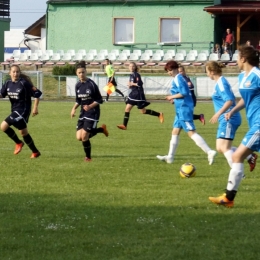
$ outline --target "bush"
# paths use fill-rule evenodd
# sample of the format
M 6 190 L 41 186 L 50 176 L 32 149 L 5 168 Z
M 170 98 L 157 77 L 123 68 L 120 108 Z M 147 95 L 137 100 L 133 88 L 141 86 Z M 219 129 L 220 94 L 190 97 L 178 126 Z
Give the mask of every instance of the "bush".
M 75 75 L 75 67 L 76 66 L 67 64 L 63 66 L 54 66 L 52 72 L 53 75 Z

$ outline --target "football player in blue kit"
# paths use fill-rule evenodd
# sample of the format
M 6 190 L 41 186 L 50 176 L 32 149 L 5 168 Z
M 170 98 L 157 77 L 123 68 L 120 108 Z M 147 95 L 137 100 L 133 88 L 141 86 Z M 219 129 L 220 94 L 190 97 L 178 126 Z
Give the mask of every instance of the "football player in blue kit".
M 31 97 L 34 97 L 34 104 L 32 112 L 32 116 L 38 115 L 38 109 L 39 99 L 42 94 L 42 92 L 35 87 L 33 85 L 30 79 L 27 75 L 22 74 L 19 65 L 11 65 L 9 74 L 12 80 L 7 80 L 2 87 L 0 96 L 4 99 L 7 95 L 11 103 L 11 113 L 1 124 L 1 130 L 11 139 L 16 143 L 14 153 L 15 155 L 20 153 L 25 142 L 31 150 L 32 154 L 30 158 L 38 158 L 41 154 L 36 147 L 32 138 L 28 131 L 27 126 L 29 119 L 32 104 Z M 19 132 L 23 138 L 23 141 L 19 139 L 17 135 L 11 126 L 13 126 L 19 130 Z
M 125 113 L 123 123 L 122 125 L 117 125 L 118 128 L 122 130 L 127 130 L 127 125 L 129 120 L 131 108 L 132 109 L 135 104 L 142 114 L 145 114 L 158 117 L 161 123 L 165 122 L 164 121 L 164 118 L 163 113 L 157 112 L 153 110 L 148 109 L 144 109 L 151 103 L 147 102 L 145 97 L 141 75 L 137 72 L 138 70 L 137 66 L 134 62 L 130 62 L 129 67 L 130 72 L 131 72 L 129 81 L 128 86 L 131 90 L 131 91 L 126 101 Z
M 184 66 L 179 66 L 178 70 L 179 74 L 183 74 L 182 75 L 185 79 L 188 85 L 189 89 L 191 93 L 192 98 L 194 106 L 195 108 L 197 101 L 197 99 L 195 93 L 195 89 L 193 84 L 190 78 L 187 76 Z M 200 122 L 204 125 L 205 125 L 205 121 L 204 114 L 193 114 L 193 120 L 198 120 L 196 119 L 200 120 Z
M 94 136 L 98 133 L 102 133 L 106 136 L 109 135 L 105 124 L 98 128 L 97 127 L 97 123 L 99 122 L 100 112 L 100 106 L 103 102 L 98 86 L 91 79 L 87 78 L 86 73 L 86 66 L 85 61 L 80 61 L 76 66 L 76 74 L 79 79 L 75 87 L 76 101 L 71 111 L 71 118 L 75 116 L 76 110 L 80 105 L 80 113 L 78 121 L 77 126 L 76 136 L 77 140 L 81 141 L 83 146 L 86 157 L 85 156 L 85 161 L 88 162 L 92 161 L 91 156 L 91 144 L 89 139 Z
M 237 61 L 239 69 L 243 71 L 239 76 L 238 81 L 239 91 L 241 95 L 241 99 L 233 109 L 229 113 L 225 114 L 226 119 L 230 120 L 234 114 L 244 108 L 245 108 L 246 115 L 249 126 L 249 130 L 245 135 L 241 143 L 232 156 L 232 168 L 229 173 L 227 188 L 225 193 L 218 197 L 209 197 L 209 200 L 213 203 L 227 207 L 233 207 L 236 194 L 244 173 L 244 165 L 243 163 L 246 158 L 255 151 L 260 151 L 260 82 L 259 57 L 259 52 L 250 46 L 241 46 L 239 49 L 238 59 Z
M 215 113 L 212 117 L 209 122 L 213 124 L 218 122 L 219 126 L 217 131 L 216 142 L 216 148 L 218 152 L 223 153 L 226 158 L 231 169 L 232 167 L 232 155 L 237 148 L 238 147 L 232 147 L 232 142 L 235 136 L 236 131 L 241 124 L 241 116 L 239 112 L 234 113 L 230 119 L 226 121 L 225 115 L 235 107 L 236 103 L 236 99 L 229 83 L 226 78 L 222 76 L 222 68 L 226 67 L 223 63 L 219 63 L 215 61 L 211 61 L 206 64 L 206 70 L 207 74 L 210 79 L 215 80 L 216 83 L 212 97 L 214 108 Z M 257 155 L 254 153 L 248 156 L 247 160 L 249 164 L 250 172 L 254 170 L 256 163 Z
M 182 129 L 186 132 L 191 139 L 208 155 L 208 161 L 210 166 L 214 162 L 214 158 L 216 154 L 216 151 L 212 150 L 207 144 L 203 138 L 197 133 L 193 120 L 193 112 L 194 106 L 190 91 L 187 83 L 185 79 L 178 71 L 179 66 L 177 62 L 172 60 L 167 62 L 165 66 L 165 71 L 167 71 L 168 75 L 174 78 L 172 82 L 171 94 L 165 98 L 172 103 L 174 100 L 176 114 L 175 119 L 173 125 L 172 133 L 168 155 L 162 156 L 157 154 L 157 158 L 162 161 L 169 163 L 173 163 L 176 150 L 178 146 L 179 140 L 179 135 Z

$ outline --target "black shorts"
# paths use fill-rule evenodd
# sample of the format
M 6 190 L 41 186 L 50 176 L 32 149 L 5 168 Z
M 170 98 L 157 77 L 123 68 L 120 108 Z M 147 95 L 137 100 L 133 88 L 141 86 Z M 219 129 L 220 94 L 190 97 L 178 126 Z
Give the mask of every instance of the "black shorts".
M 150 102 L 144 101 L 138 101 L 132 100 L 128 98 L 126 102 L 126 104 L 129 104 L 133 106 L 137 106 L 138 109 L 142 109 L 148 106 L 149 104 L 150 106 Z
M 16 112 L 12 112 L 5 120 L 5 121 L 9 126 L 13 126 L 12 125 L 19 130 L 21 130 L 27 128 L 27 124 L 29 119 L 29 115 L 25 116 L 27 117 L 21 116 L 18 112 L 14 111 Z
M 92 129 L 96 129 L 98 121 L 91 120 L 85 119 L 80 120 L 79 118 L 77 125 L 77 131 L 81 129 L 84 129 L 86 132 L 91 133 L 92 133 Z
M 114 77 L 113 78 L 112 82 L 111 79 L 113 77 L 109 77 L 108 81 L 112 83 L 116 88 L 117 86 L 117 84 Z

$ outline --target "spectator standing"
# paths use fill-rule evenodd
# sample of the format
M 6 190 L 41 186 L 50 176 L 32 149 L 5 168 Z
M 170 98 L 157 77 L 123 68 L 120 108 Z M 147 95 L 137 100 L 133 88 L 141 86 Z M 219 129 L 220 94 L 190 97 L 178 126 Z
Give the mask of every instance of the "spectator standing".
M 231 45 L 232 46 L 234 41 L 234 37 L 232 33 L 231 32 L 230 28 L 227 28 L 225 33 L 223 34 L 222 41 L 223 39 L 222 46 L 223 44 L 223 47 L 226 42 L 230 44 L 228 45 Z

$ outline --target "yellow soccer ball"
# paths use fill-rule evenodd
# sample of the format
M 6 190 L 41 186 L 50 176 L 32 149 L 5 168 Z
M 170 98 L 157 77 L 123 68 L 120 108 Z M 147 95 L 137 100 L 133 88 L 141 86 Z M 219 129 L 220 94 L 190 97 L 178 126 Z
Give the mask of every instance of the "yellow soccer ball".
M 187 178 L 194 177 L 196 174 L 196 167 L 191 163 L 186 163 L 182 165 L 180 169 L 180 176 L 183 178 Z

